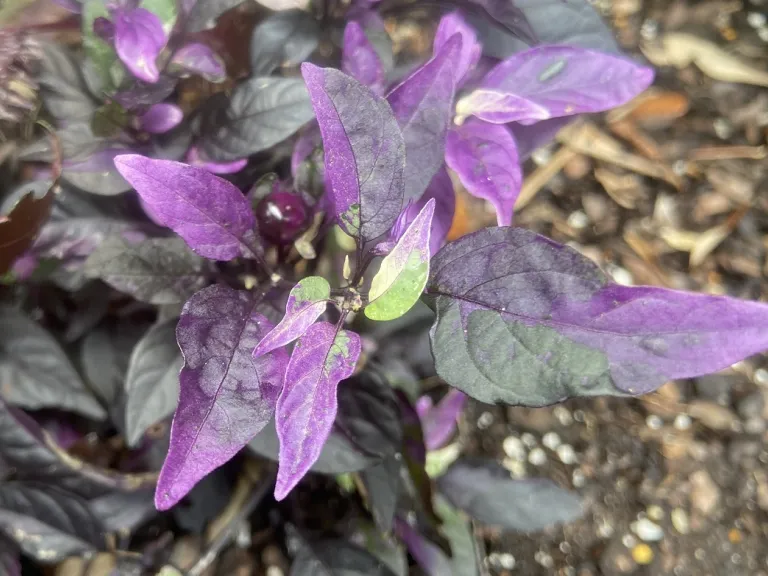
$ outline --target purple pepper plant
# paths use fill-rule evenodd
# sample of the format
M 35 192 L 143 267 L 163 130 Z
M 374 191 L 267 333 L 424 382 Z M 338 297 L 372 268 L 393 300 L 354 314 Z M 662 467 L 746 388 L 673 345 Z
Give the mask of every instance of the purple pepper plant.
M 384 561 L 372 538 L 345 539 L 346 528 L 330 530 L 320 542 L 289 523 L 297 492 L 313 490 L 313 474 L 336 476 L 347 489 L 358 493 L 379 531 L 396 535 L 426 574 L 479 574 L 468 519 L 528 532 L 577 518 L 584 511 L 577 495 L 545 480 L 514 480 L 492 461 L 459 457 L 451 440 L 468 397 L 487 403 L 544 407 L 576 396 L 641 396 L 669 381 L 715 372 L 768 348 L 768 305 L 726 297 L 614 284 L 595 264 L 575 250 L 513 225 L 513 209 L 523 181 L 522 160 L 572 117 L 620 107 L 650 86 L 654 71 L 620 53 L 587 2 L 470 2 L 443 6 L 428 59 L 395 66 L 382 15 L 393 7 L 361 0 L 344 12 L 334 3 L 268 3 L 271 9 L 255 28 L 250 48 L 251 77 L 229 79 L 222 60 L 198 35 L 238 2 L 145 0 L 67 2 L 82 17 L 83 54 L 44 44 L 38 83 L 64 157 L 51 217 L 13 269 L 14 299 L 25 308 L 42 310 L 50 331 L 10 305 L 0 317 L 0 373 L 4 382 L 0 434 L 2 459 L 19 468 L 13 482 L 0 483 L 0 507 L 39 524 L 40 519 L 20 502 L 43 502 L 46 489 L 62 517 L 45 521 L 66 538 L 47 551 L 22 535 L 0 514 L 0 530 L 16 549 L 42 562 L 104 548 L 103 531 L 117 529 L 102 501 L 153 496 L 153 505 L 141 507 L 141 521 L 165 510 L 177 511 L 212 477 L 247 458 L 276 463 L 276 474 L 262 473 L 254 507 L 271 491 L 289 520 L 285 531 L 295 560 L 290 574 L 314 574 L 321 563 L 333 574 L 405 574 L 404 557 Z M 163 461 L 157 480 L 130 467 L 108 472 L 71 465 L 44 426 L 21 411 L 55 408 L 110 425 L 122 435 L 139 463 Z M 496 210 L 498 224 L 446 243 L 456 207 L 452 177 Z M 194 74 L 210 84 L 230 82 L 192 110 L 179 104 L 179 82 Z M 34 451 L 47 489 L 28 483 L 33 470 L 10 445 Z M 53 152 L 47 139 L 22 150 L 23 161 L 50 161 Z M 448 387 L 441 400 L 419 392 L 418 380 L 432 374 Z M 77 311 L 51 321 L 52 302 L 34 304 L 55 293 Z M 124 319 L 140 317 L 138 334 L 104 319 L 110 306 Z M 151 431 L 173 415 L 169 438 L 158 440 Z M 576 10 L 586 25 L 572 38 L 568 24 Z M 70 349 L 81 349 L 79 362 L 70 360 Z

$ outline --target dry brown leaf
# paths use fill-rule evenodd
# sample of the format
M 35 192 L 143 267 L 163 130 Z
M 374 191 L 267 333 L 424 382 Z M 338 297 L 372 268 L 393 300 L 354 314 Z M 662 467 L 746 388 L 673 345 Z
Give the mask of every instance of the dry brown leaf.
M 726 52 L 716 44 L 692 34 L 677 32 L 672 32 L 665 35 L 659 45 L 646 44 L 640 47 L 646 57 L 657 66 L 673 66 L 682 69 L 693 63 L 705 74 L 718 81 L 748 84 L 768 87 L 768 72 L 755 67 L 739 58 Z
M 629 120 L 622 120 L 608 125 L 613 133 L 622 138 L 632 145 L 640 154 L 652 160 L 659 161 L 663 159 L 662 154 L 658 146 L 654 140 L 634 123 Z
M 607 113 L 606 119 L 609 123 L 613 123 L 628 119 L 648 128 L 663 127 L 686 115 L 690 107 L 690 101 L 684 93 L 663 90 L 656 88 L 650 88 L 628 103 Z
M 575 151 L 643 175 L 666 181 L 678 189 L 681 187 L 680 177 L 676 176 L 670 167 L 660 162 L 655 162 L 624 151 L 618 141 L 602 131 L 593 124 L 586 122 L 581 123 L 577 122 L 566 127 L 558 133 L 557 137 L 559 141 Z
M 641 182 L 636 174 L 620 174 L 605 168 L 597 168 L 594 172 L 595 178 L 603 187 L 610 198 L 620 206 L 627 209 L 635 209 L 638 201 L 642 195 Z
M 714 227 L 706 231 L 699 236 L 699 241 L 690 253 L 689 265 L 693 268 L 701 265 L 712 252 L 730 235 L 732 228 L 726 224 Z

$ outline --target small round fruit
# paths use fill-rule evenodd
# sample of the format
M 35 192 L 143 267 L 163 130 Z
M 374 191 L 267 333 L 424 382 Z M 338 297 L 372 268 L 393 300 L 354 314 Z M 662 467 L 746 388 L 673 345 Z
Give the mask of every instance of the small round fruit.
M 308 213 L 306 205 L 301 197 L 293 193 L 282 191 L 274 191 L 261 200 L 256 208 L 256 215 L 260 233 L 266 239 L 276 244 L 290 244 L 295 239 L 306 229 L 308 220 Z

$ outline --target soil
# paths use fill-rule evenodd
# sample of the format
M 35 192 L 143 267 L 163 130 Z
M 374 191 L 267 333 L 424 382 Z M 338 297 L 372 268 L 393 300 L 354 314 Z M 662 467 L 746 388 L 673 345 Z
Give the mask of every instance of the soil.
M 493 575 L 617 576 L 622 574 L 692 576 L 768 575 L 768 369 L 765 357 L 755 357 L 711 377 L 669 383 L 645 398 L 580 400 L 540 409 L 472 404 L 463 423 L 461 437 L 466 452 L 500 459 L 513 476 L 543 476 L 579 491 L 585 497 L 586 513 L 581 521 L 540 534 L 524 535 L 476 529 L 486 546 L 485 567 Z M 599 160 L 574 152 L 516 216 L 516 223 L 583 250 L 620 283 L 649 284 L 750 298 L 765 298 L 768 237 L 768 163 L 765 146 L 768 133 L 768 94 L 765 87 L 719 81 L 695 65 L 681 67 L 659 66 L 655 86 L 660 93 L 634 109 L 589 119 L 601 139 L 610 138 L 662 175 L 656 179 L 621 166 L 619 155 Z M 669 34 L 688 33 L 712 43 L 719 52 L 761 71 L 768 69 L 768 2 L 617 0 L 599 3 L 626 51 L 647 54 Z M 564 150 L 558 143 L 534 155 L 525 174 L 544 171 Z M 479 221 L 488 216 L 465 197 L 465 212 Z

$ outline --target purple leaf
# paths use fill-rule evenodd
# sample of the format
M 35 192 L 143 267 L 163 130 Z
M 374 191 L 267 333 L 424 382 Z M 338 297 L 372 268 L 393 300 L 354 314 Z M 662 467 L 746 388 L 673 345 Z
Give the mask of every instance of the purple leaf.
M 168 103 L 160 103 L 152 106 L 138 119 L 141 130 L 153 134 L 161 134 L 167 132 L 177 126 L 183 119 L 183 110 L 174 104 Z
M 304 62 L 302 71 L 323 138 L 326 175 L 331 184 L 329 195 L 338 224 L 351 236 L 371 240 L 387 232 L 395 221 L 402 206 L 404 185 L 405 145 L 400 129 L 387 101 L 342 72 L 329 68 L 324 69 Z
M 274 498 L 281 501 L 293 489 L 318 458 L 324 444 L 330 433 L 337 411 L 337 383 L 353 374 L 360 352 L 360 340 L 358 335 L 325 322 L 320 322 L 310 327 L 297 343 L 291 356 L 285 376 L 286 385 L 283 389 L 277 402 L 276 425 L 280 443 L 278 475 Z
M 457 116 L 461 118 L 473 115 L 484 120 L 499 124 L 516 121 L 527 124 L 551 118 L 603 111 L 624 104 L 646 89 L 653 82 L 654 73 L 652 69 L 638 64 L 628 59 L 572 46 L 542 46 L 513 55 L 499 64 L 486 75 L 479 88 L 458 102 L 456 108 Z
M 314 322 L 325 312 L 330 296 L 330 286 L 324 278 L 317 276 L 311 276 L 303 279 L 294 286 L 289 295 L 286 305 L 285 315 L 278 325 L 263 338 L 253 352 L 254 359 L 273 350 L 286 345 L 301 337 Z
M 291 158 L 291 174 L 295 179 L 298 175 L 300 166 L 322 142 L 320 131 L 316 123 L 311 123 L 299 136 L 294 146 Z
M 425 445 L 428 450 L 436 450 L 444 446 L 456 431 L 457 420 L 466 403 L 467 396 L 459 390 L 451 389 L 436 406 L 432 406 L 430 401 L 429 406 L 421 402 L 424 398 L 429 400 L 428 395 L 418 400 L 416 408 L 422 423 Z
M 455 34 L 430 61 L 418 69 L 392 91 L 387 97 L 401 129 L 405 143 L 407 158 L 405 170 L 405 199 L 414 199 L 421 196 L 444 161 L 445 135 L 450 125 L 455 87 L 455 72 L 456 60 L 461 50 L 462 42 L 460 35 Z
M 169 65 L 173 69 L 180 71 L 182 75 L 187 76 L 191 74 L 197 74 L 209 81 L 216 83 L 224 81 L 227 77 L 226 69 L 223 60 L 208 46 L 198 42 L 194 42 L 185 45 L 174 53 Z
M 426 293 L 435 297 L 436 321 L 430 333 L 437 372 L 449 384 L 482 401 L 538 406 L 561 401 L 572 396 L 645 394 L 671 379 L 689 378 L 723 369 L 738 361 L 768 348 L 768 304 L 648 287 L 625 287 L 611 283 L 595 264 L 574 250 L 522 229 L 488 228 L 449 243 L 433 260 L 431 276 Z
M 453 69 L 457 87 L 461 85 L 469 72 L 479 61 L 482 54 L 482 46 L 478 41 L 475 32 L 465 21 L 459 12 L 453 12 L 442 17 L 437 29 L 434 41 L 434 54 L 438 53 L 454 34 L 459 34 L 462 40 L 462 46 L 458 57 L 453 64 Z
M 442 576 L 453 574 L 450 561 L 439 547 L 431 542 L 405 521 L 396 516 L 394 526 L 395 532 L 399 538 L 403 541 L 412 557 L 424 571 L 427 576 Z
M 551 142 L 562 128 L 576 119 L 573 117 L 562 117 L 543 121 L 528 125 L 524 125 L 517 123 L 510 123 L 508 126 L 512 134 L 517 146 L 519 159 L 522 162 L 529 158 L 533 151 Z
M 492 18 L 510 32 L 529 44 L 534 44 L 538 42 L 537 36 L 524 11 L 519 7 L 515 6 L 515 0 L 470 0 L 474 3 L 482 7 L 488 14 Z M 563 0 L 553 0 L 564 4 L 568 3 Z
M 181 372 L 179 405 L 173 420 L 169 451 L 158 480 L 155 503 L 158 510 L 165 510 L 176 504 L 203 477 L 229 460 L 255 436 L 272 418 L 288 360 L 285 350 L 276 350 L 255 360 L 251 356 L 252 350 L 273 325 L 256 310 L 259 302 L 245 291 L 237 291 L 222 285 L 214 285 L 199 291 L 185 304 L 175 332 L 185 362 Z
M 460 126 L 452 128 L 447 135 L 445 160 L 449 167 L 456 172 L 465 188 L 474 196 L 488 200 L 495 208 L 499 225 L 511 225 L 514 204 L 522 185 L 522 171 L 519 161 L 515 142 L 506 127 L 473 119 Z
M 123 155 L 115 157 L 115 165 L 120 173 L 136 190 L 150 208 L 155 219 L 173 230 L 183 238 L 195 252 L 206 258 L 225 261 L 239 256 L 244 250 L 243 242 L 253 243 L 255 220 L 247 199 L 235 186 L 203 169 L 172 161 L 150 159 L 139 155 Z
M 115 28 L 115 48 L 120 59 L 137 78 L 152 83 L 159 81 L 159 73 L 156 62 L 157 57 L 165 46 L 168 40 L 160 18 L 151 12 L 143 8 L 138 8 L 131 10 L 118 9 L 113 12 Z
M 142 82 L 137 80 L 130 88 L 117 92 L 114 96 L 115 101 L 128 110 L 133 110 L 140 109 L 161 102 L 173 93 L 178 82 L 177 79 L 164 76 L 154 83 L 150 83 Z
M 369 302 L 365 308 L 365 315 L 372 320 L 384 321 L 393 320 L 402 316 L 418 301 L 426 284 L 429 271 L 430 252 L 429 254 L 431 222 L 434 214 L 435 202 L 432 198 L 425 205 L 397 242 L 390 252 L 382 261 L 379 269 L 372 281 L 369 293 Z
M 249 163 L 247 158 L 240 159 L 229 162 L 214 162 L 203 158 L 199 150 L 196 146 L 191 146 L 187 154 L 186 162 L 191 165 L 200 167 L 214 174 L 231 174 L 239 172 Z
M 427 189 L 420 199 L 408 208 L 409 220 L 412 220 L 431 198 L 435 200 L 435 208 L 430 233 L 430 255 L 436 254 L 443 245 L 453 222 L 455 210 L 455 195 L 452 180 L 443 166 L 433 178 Z
M 351 76 L 370 88 L 377 94 L 383 94 L 385 87 L 385 72 L 381 61 L 375 49 L 368 39 L 362 26 L 357 21 L 350 21 L 347 25 L 344 32 L 341 70 L 346 74 Z
M 105 17 L 96 17 L 93 22 L 93 30 L 96 36 L 109 43 L 113 43 L 115 38 L 115 24 Z

